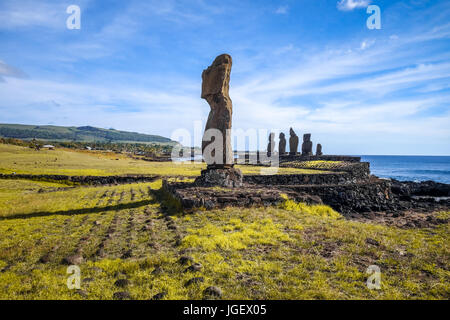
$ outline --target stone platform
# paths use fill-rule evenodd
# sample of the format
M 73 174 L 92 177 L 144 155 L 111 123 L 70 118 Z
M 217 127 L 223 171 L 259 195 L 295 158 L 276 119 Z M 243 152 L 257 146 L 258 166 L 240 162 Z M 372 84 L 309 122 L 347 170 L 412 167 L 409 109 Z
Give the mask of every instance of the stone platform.
M 210 210 L 213 209 L 228 207 L 241 207 L 266 206 L 275 205 L 284 201 L 283 194 L 294 196 L 294 194 L 288 190 L 284 190 L 276 188 L 245 184 L 239 188 L 204 187 L 198 186 L 194 183 L 170 182 L 163 180 L 163 190 L 167 192 L 180 202 L 184 210 L 187 211 L 203 208 Z M 322 203 L 321 199 L 318 197 L 306 195 L 294 197 L 297 201 L 305 202 L 309 204 Z
M 288 153 L 279 155 L 279 159 L 280 163 L 294 161 L 335 161 L 356 162 L 360 162 L 362 158 L 357 156 L 335 155 L 322 155 L 318 156 L 312 155 L 307 156 L 300 153 L 293 154 Z M 235 159 L 235 162 L 243 163 L 248 164 L 250 157 L 250 155 L 255 158 L 260 158 L 256 156 L 256 152 L 252 153 L 238 152 L 238 159 Z
M 236 188 L 206 187 L 200 187 L 194 183 L 173 182 L 163 181 L 163 189 L 179 201 L 184 209 L 188 211 L 203 207 L 207 209 L 222 208 L 230 206 L 235 207 L 265 206 L 278 204 L 284 200 L 282 195 L 287 195 L 289 199 L 310 204 L 326 204 L 343 214 L 357 213 L 371 211 L 388 211 L 395 210 L 396 206 L 393 195 L 390 190 L 390 182 L 382 179 L 372 178 L 365 181 L 359 181 L 354 183 L 310 184 L 282 184 L 278 185 L 244 183 L 242 187 Z M 268 176 L 253 176 L 256 179 Z M 252 176 L 246 176 L 245 180 Z
M 319 170 L 324 170 L 334 172 L 346 173 L 354 178 L 359 179 L 365 179 L 369 178 L 370 174 L 370 163 L 366 162 L 350 162 L 344 161 L 336 163 L 334 162 L 326 162 L 311 166 L 308 162 L 304 161 L 291 161 L 289 162 L 284 162 L 280 164 L 280 167 L 296 168 L 300 169 Z
M 269 186 L 288 185 L 305 185 L 312 184 L 316 185 L 331 184 L 348 184 L 357 182 L 359 179 L 351 174 L 346 172 L 332 172 L 328 173 L 299 174 L 286 174 L 264 175 L 248 175 L 244 176 L 243 181 L 246 183 L 252 184 Z
M 290 185 L 280 186 L 281 190 L 289 191 L 295 194 L 307 194 L 311 196 L 318 196 L 323 202 L 342 214 L 353 213 L 388 211 L 395 211 L 398 206 L 391 191 L 391 185 L 390 181 L 379 179 L 374 177 L 365 181 L 360 181 L 350 184 L 311 185 Z
M 221 167 L 209 167 L 206 169 L 201 171 L 201 175 L 195 179 L 195 183 L 197 186 L 208 187 L 212 187 L 216 186 L 223 187 L 227 187 L 231 188 L 240 187 L 243 185 L 243 177 L 242 172 L 238 169 L 231 167 L 227 168 Z
M 361 161 L 361 157 L 354 156 L 336 155 L 327 155 L 313 156 L 315 155 L 308 156 L 302 155 L 299 153 L 295 154 L 290 154 L 280 155 L 280 163 L 282 162 L 295 161 L 336 161 L 355 162 L 359 162 Z

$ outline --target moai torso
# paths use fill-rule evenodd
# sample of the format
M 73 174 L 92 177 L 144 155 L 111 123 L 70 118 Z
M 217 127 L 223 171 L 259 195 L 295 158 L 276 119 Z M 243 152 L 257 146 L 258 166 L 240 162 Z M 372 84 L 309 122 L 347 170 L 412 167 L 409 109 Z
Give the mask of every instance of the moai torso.
M 267 155 L 270 157 L 273 153 L 275 149 L 275 135 L 274 133 L 270 133 L 269 138 L 269 140 L 267 148 Z
M 279 149 L 278 147 L 279 153 L 280 155 L 284 155 L 286 152 L 286 142 L 285 135 L 284 133 L 280 133 L 279 138 Z

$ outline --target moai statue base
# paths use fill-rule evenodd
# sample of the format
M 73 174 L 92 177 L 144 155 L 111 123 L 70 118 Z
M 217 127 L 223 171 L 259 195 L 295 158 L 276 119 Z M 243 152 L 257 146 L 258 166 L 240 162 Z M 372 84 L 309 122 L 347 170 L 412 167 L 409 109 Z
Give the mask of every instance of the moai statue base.
M 231 188 L 241 187 L 243 184 L 243 176 L 242 171 L 238 169 L 233 167 L 221 166 L 208 166 L 207 169 L 201 171 L 201 176 L 196 178 L 195 183 L 200 186 L 218 186 L 222 187 Z

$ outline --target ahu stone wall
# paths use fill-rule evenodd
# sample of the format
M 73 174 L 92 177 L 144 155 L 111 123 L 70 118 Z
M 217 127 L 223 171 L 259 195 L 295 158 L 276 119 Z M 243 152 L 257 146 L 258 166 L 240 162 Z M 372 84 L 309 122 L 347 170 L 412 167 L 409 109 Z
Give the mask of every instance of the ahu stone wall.
M 290 174 L 282 175 L 284 174 L 270 175 L 245 175 L 242 180 L 246 183 L 252 184 L 269 186 L 284 185 L 302 185 L 311 184 L 315 185 L 334 184 L 344 184 L 353 183 L 358 180 L 350 174 L 345 172 L 343 173 L 311 174 Z
M 144 182 L 151 182 L 160 177 L 158 176 L 131 175 L 121 176 L 78 176 L 56 175 L 43 175 L 21 174 L 0 174 L 0 179 L 21 179 L 39 181 L 58 182 L 63 183 L 85 185 L 107 185 L 122 184 Z

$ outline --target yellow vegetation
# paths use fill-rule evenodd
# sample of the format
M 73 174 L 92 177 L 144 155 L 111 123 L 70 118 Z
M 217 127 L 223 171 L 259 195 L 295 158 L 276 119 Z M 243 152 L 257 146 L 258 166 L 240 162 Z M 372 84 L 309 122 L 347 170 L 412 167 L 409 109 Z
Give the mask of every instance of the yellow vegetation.
M 182 244 L 183 248 L 195 247 L 199 247 L 206 250 L 213 250 L 217 248 L 225 250 L 237 250 L 244 249 L 251 245 L 258 244 L 269 245 L 281 240 L 289 240 L 288 236 L 280 230 L 281 225 L 275 225 L 271 219 L 265 219 L 251 223 L 244 223 L 239 219 L 230 219 L 226 225 L 219 227 L 209 223 L 202 227 L 197 229 L 187 229 L 189 235 L 183 239 Z
M 223 289 L 224 299 L 448 299 L 450 290 L 449 254 L 450 232 L 448 223 L 429 229 L 404 229 L 348 220 L 327 206 L 319 205 L 310 206 L 287 199 L 279 206 L 255 208 L 231 208 L 212 210 L 197 210 L 187 215 L 180 213 L 175 200 L 166 197 L 160 190 L 161 180 L 149 183 L 94 187 L 70 187 L 53 183 L 18 180 L 0 180 L 0 299 L 112 299 L 115 292 L 128 291 L 133 299 L 149 299 L 160 292 L 168 292 L 164 299 L 203 299 L 202 291 L 213 284 Z M 10 170 L 39 173 L 40 167 L 47 173 L 62 173 L 58 170 L 72 170 L 78 174 L 100 169 L 101 174 L 126 173 L 127 157 L 112 161 L 103 156 L 61 151 L 61 167 L 47 164 L 41 156 L 45 153 L 21 150 L 17 155 L 17 164 L 13 168 L 14 158 L 0 153 L 0 166 L 4 172 Z M 80 263 L 83 295 L 67 288 L 67 266 L 61 263 L 63 259 L 80 251 L 85 261 Z M 193 175 L 192 167 L 182 166 L 177 169 L 136 161 L 129 169 L 136 172 L 172 174 L 186 176 Z M 378 265 L 381 270 L 381 290 L 369 290 L 366 285 L 368 265 Z M 198 273 L 184 272 L 187 266 L 177 263 L 181 255 L 189 255 L 204 266 Z M 116 280 L 126 278 L 131 282 L 125 289 L 114 285 Z M 194 277 L 203 277 L 205 282 L 186 286 L 185 282 Z M 435 213 L 441 219 L 448 219 L 450 212 Z M 375 239 L 379 245 L 367 243 L 368 238 Z M 42 161 L 35 168 L 32 160 L 36 155 L 36 161 Z
M 176 177 L 181 176 L 191 177 L 200 175 L 201 170 L 206 168 L 205 163 L 177 162 L 151 162 L 130 158 L 123 154 L 115 154 L 103 152 L 89 151 L 77 151 L 65 149 L 49 150 L 42 150 L 38 151 L 23 147 L 11 145 L 0 144 L 0 173 L 9 174 L 15 172 L 18 174 L 50 174 L 73 175 L 84 175 L 103 176 L 127 174 L 144 174 Z M 278 174 L 292 174 L 321 173 L 313 170 L 290 168 L 279 168 Z M 235 167 L 242 169 L 244 174 L 260 174 L 262 167 L 257 166 L 239 165 Z

